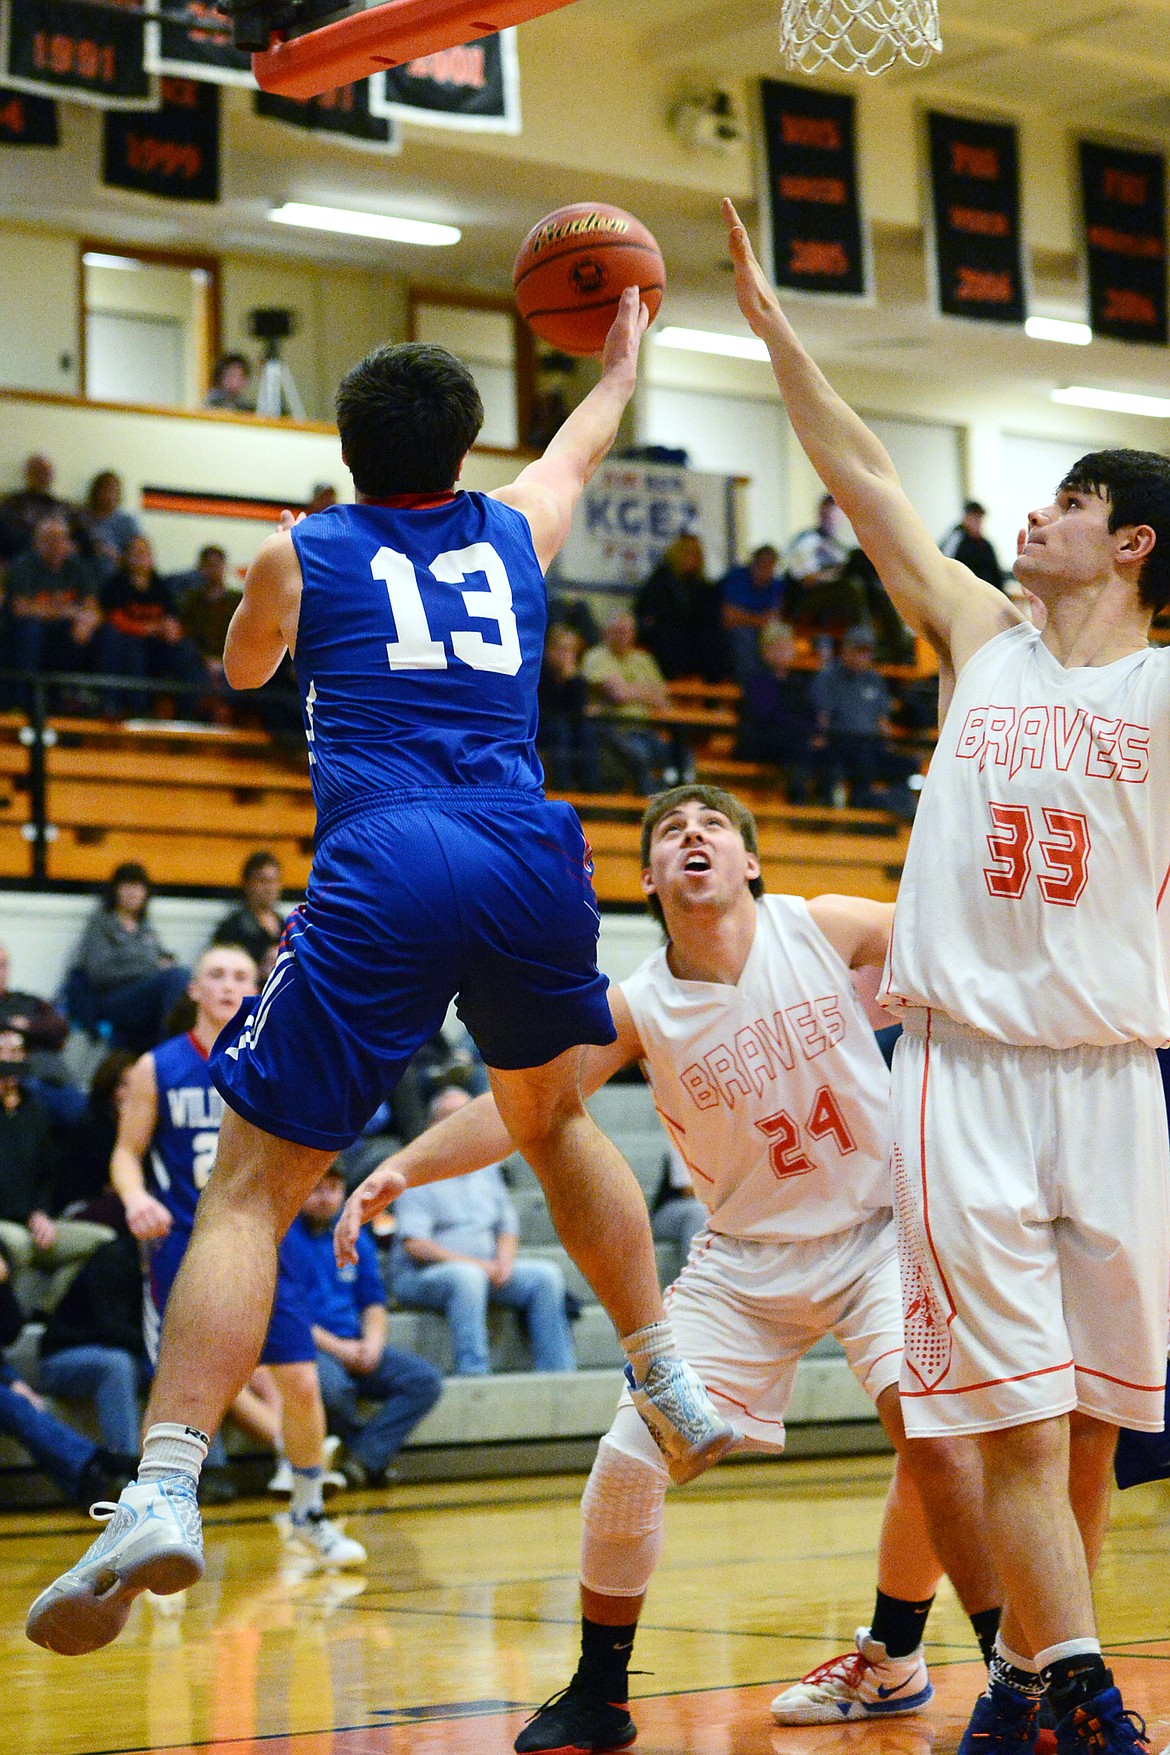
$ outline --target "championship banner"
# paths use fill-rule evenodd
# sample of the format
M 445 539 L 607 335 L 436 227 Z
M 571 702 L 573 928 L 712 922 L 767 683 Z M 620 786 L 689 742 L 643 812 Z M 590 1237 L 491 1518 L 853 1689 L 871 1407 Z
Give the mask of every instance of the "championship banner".
M 1083 209 L 1089 285 L 1090 324 L 1094 334 L 1122 340 L 1166 345 L 1168 338 L 1165 251 L 1165 161 L 1161 155 L 1081 142 L 1079 146 Z
M 770 228 L 772 278 L 783 289 L 856 298 L 869 297 L 870 281 L 867 244 L 860 207 L 854 98 L 764 79 L 761 84 L 768 189 L 762 207 Z
M 82 0 L 7 0 L 0 11 L 3 27 L 3 67 L 0 76 L 5 84 L 27 91 L 68 97 L 72 101 L 99 105 L 107 109 L 151 109 L 156 102 L 156 84 L 144 66 L 144 19 L 136 9 L 120 16 L 120 6 L 136 7 L 136 0 L 113 0 L 101 7 L 84 4 Z
M 57 105 L 54 100 L 0 86 L 0 146 L 56 147 L 58 143 Z
M 169 199 L 216 204 L 219 198 L 219 91 L 215 85 L 168 78 L 161 81 L 162 105 L 150 115 L 107 114 L 104 119 L 103 180 L 104 184 Z
M 520 132 L 519 69 L 515 28 L 501 32 L 388 69 L 370 80 L 372 114 L 409 120 L 428 126 L 515 134 Z
M 145 38 L 146 67 L 149 72 L 221 84 L 232 84 L 255 88 L 250 53 L 233 48 L 231 21 L 209 0 L 167 0 L 146 0 L 148 13 L 164 12 L 166 16 L 147 19 Z M 181 21 L 175 15 L 185 13 L 187 17 Z
M 259 91 L 254 95 L 253 104 L 256 115 L 281 123 L 341 138 L 352 144 L 387 152 L 401 151 L 401 143 L 397 126 L 389 117 L 372 115 L 370 111 L 370 88 L 373 81 L 364 81 L 327 92 L 305 101 Z
M 674 538 L 683 533 L 698 535 L 703 545 L 708 576 L 719 579 L 733 563 L 732 506 L 729 478 L 682 468 L 618 460 L 602 463 L 585 489 L 574 514 L 558 563 L 558 578 L 570 583 L 630 590 L 641 584 Z
M 1013 125 L 979 122 L 931 111 L 928 117 L 933 218 L 934 261 L 937 303 L 942 314 L 987 322 L 1021 324 L 1026 316 L 1020 226 L 1019 175 L 1016 130 Z

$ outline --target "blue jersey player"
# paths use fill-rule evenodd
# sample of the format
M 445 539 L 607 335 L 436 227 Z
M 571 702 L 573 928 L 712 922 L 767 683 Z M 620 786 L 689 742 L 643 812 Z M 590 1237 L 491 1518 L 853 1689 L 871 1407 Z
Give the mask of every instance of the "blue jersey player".
M 418 344 L 380 348 L 348 372 L 337 395 L 337 423 L 358 503 L 317 514 L 269 539 L 252 566 L 225 644 L 225 674 L 234 688 L 261 687 L 291 651 L 302 693 L 319 827 L 306 906 L 293 915 L 262 997 L 243 1008 L 217 1041 L 209 1071 L 227 1104 L 215 1168 L 168 1308 L 139 1475 L 102 1538 L 33 1605 L 29 1635 L 75 1653 L 115 1638 L 138 1591 L 175 1589 L 168 1575 L 201 1566 L 193 1495 L 207 1440 L 257 1359 L 272 1304 L 279 1241 L 335 1154 L 355 1137 L 420 1045 L 436 1032 L 452 998 L 482 1052 L 505 1126 L 542 1181 L 560 1236 L 623 1335 L 634 1399 L 680 1481 L 715 1461 L 736 1439 L 676 1351 L 659 1295 L 647 1209 L 631 1170 L 586 1113 L 579 1084 L 583 1046 L 613 1040 L 605 981 L 595 966 L 598 922 L 587 843 L 571 809 L 545 800 L 535 747 L 536 689 L 547 612 L 543 573 L 563 543 L 577 498 L 612 444 L 634 385 L 646 311 L 633 290 L 624 294 L 602 357 L 600 379 L 538 459 L 495 495 L 455 491 L 463 460 L 482 426 L 483 407 L 468 369 L 444 349 Z

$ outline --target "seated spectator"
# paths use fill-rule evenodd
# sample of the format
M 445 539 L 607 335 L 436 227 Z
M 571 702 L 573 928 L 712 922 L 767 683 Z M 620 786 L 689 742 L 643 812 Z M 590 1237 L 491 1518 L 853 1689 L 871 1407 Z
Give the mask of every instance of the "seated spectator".
M 211 706 L 213 717 L 223 721 L 230 717 L 226 699 L 228 691 L 223 666 L 223 654 L 228 627 L 241 599 L 240 591 L 229 588 L 227 555 L 219 545 L 206 545 L 200 550 L 196 568 L 170 577 L 167 581 L 185 636 L 199 655 L 213 690 Z
M 52 1308 L 80 1263 L 114 1236 L 109 1227 L 68 1219 L 55 1219 L 58 1154 L 47 1112 L 23 1083 L 26 1066 L 21 1038 L 11 1032 L 0 1035 L 0 1244 L 9 1263 L 18 1274 L 32 1269 L 51 1276 L 44 1297 L 45 1306 Z
M 637 641 L 653 656 L 664 678 L 671 680 L 686 676 L 699 676 L 709 681 L 722 680 L 727 671 L 719 587 L 706 580 L 704 547 L 696 534 L 684 533 L 675 538 L 641 587 L 634 602 Z
M 117 866 L 86 924 L 75 963 L 86 989 L 86 999 L 99 1020 L 109 1024 L 119 1045 L 142 1053 L 160 1040 L 162 1024 L 172 1006 L 185 994 L 190 976 L 162 946 L 148 916 L 150 884 L 145 868 L 133 861 Z
M 743 690 L 760 667 L 760 637 L 767 623 L 782 613 L 785 586 L 783 579 L 777 574 L 778 552 L 772 544 L 765 544 L 755 550 L 747 563 L 732 568 L 722 582 L 722 617 L 729 662 L 733 678 Z
M 678 1149 L 672 1141 L 663 1160 L 661 1178 L 651 1206 L 651 1226 L 654 1242 L 671 1244 L 676 1252 L 676 1268 L 680 1269 L 687 1259 L 693 1239 L 706 1223 L 709 1211 L 696 1194 L 690 1170 Z
M 122 565 L 131 541 L 142 534 L 137 518 L 122 508 L 123 486 L 120 476 L 113 470 L 104 470 L 95 475 L 90 484 L 85 507 L 80 516 L 91 546 L 95 573 L 100 582 L 104 582 Z
M 892 704 L 888 684 L 874 668 L 874 636 L 867 628 L 857 628 L 845 635 L 840 660 L 830 664 L 813 679 L 812 696 L 819 734 L 824 738 L 826 774 L 834 787 L 847 786 L 853 806 L 891 809 L 908 818 L 914 815 L 915 796 L 907 782 L 919 772 L 917 760 L 890 748 L 887 742 L 893 731 L 889 716 Z
M 110 1158 L 116 1141 L 118 1118 L 127 1092 L 127 1075 L 136 1057 L 130 1049 L 115 1049 L 103 1056 L 93 1073 L 82 1113 L 61 1131 L 56 1188 L 56 1206 L 61 1217 L 85 1219 L 117 1229 L 124 1224 L 124 1209 L 109 1183 Z
M 1004 588 L 1005 576 L 993 546 L 984 533 L 984 523 L 987 515 L 985 507 L 976 499 L 966 501 L 961 519 L 939 546 L 944 554 L 959 561 L 979 577 L 1000 589 Z
M 212 374 L 212 381 L 204 399 L 204 408 L 252 412 L 252 405 L 246 396 L 252 367 L 246 357 L 238 352 L 230 352 L 223 355 L 216 361 Z
M 0 1032 L 14 1032 L 19 1035 L 26 1051 L 30 1055 L 40 1052 L 56 1055 L 64 1045 L 69 1033 L 69 1021 L 49 1002 L 35 995 L 9 987 L 10 955 L 6 946 L 0 942 Z
M 915 636 L 902 620 L 885 590 L 876 569 L 859 546 L 852 550 L 846 559 L 839 584 L 853 593 L 858 606 L 857 623 L 867 622 L 874 631 L 876 662 L 886 664 L 913 664 L 916 656 Z
M 285 1242 L 286 1265 L 300 1277 L 318 1351 L 318 1374 L 330 1430 L 340 1436 L 347 1450 L 340 1467 L 351 1487 L 384 1486 L 392 1461 L 417 1423 L 438 1400 L 442 1392 L 442 1375 L 433 1365 L 401 1349 L 388 1346 L 385 1295 L 374 1242 L 365 1230 L 357 1238 L 357 1268 L 339 1268 L 334 1258 L 333 1231 L 345 1199 L 345 1182 L 339 1169 L 332 1165 L 307 1199 Z M 380 1403 L 376 1412 L 363 1421 L 357 1411 L 358 1400 Z
M 103 1445 L 110 1451 L 123 1454 L 137 1453 L 141 1424 L 138 1393 L 148 1379 L 142 1328 L 143 1290 L 138 1244 L 125 1228 L 86 1259 L 48 1319 L 40 1344 L 39 1387 L 54 1397 L 93 1401 Z
M 279 943 L 284 930 L 285 916 L 279 905 L 282 879 L 281 868 L 275 856 L 265 851 L 256 851 L 249 855 L 244 864 L 241 877 L 243 901 L 223 917 L 213 931 L 210 943 L 217 945 L 236 945 L 244 949 L 259 967 Z
M 548 631 L 538 689 L 539 723 L 537 743 L 549 786 L 595 792 L 601 791 L 598 727 L 587 715 L 590 688 L 580 668 L 582 644 L 574 630 L 556 623 Z
M 734 755 L 738 760 L 773 764 L 785 773 L 791 798 L 806 800 L 816 765 L 813 743 L 816 726 L 806 677 L 792 669 L 796 649 L 791 628 L 782 621 L 772 621 L 765 629 L 760 642 L 760 665 L 745 687 Z
M 670 702 L 663 676 L 653 656 L 636 644 L 636 627 L 633 617 L 624 612 L 612 616 L 605 629 L 602 643 L 586 652 L 580 670 L 591 690 L 595 704 L 608 716 L 616 715 L 623 724 L 603 723 L 601 734 L 604 745 L 614 750 L 631 774 L 634 789 L 647 796 L 656 790 L 673 755 L 670 741 L 648 723 L 652 714 L 668 713 Z
M 102 587 L 101 606 L 104 618 L 98 641 L 98 666 L 109 674 L 204 685 L 208 679 L 200 655 L 185 637 L 166 584 L 154 567 L 152 547 L 145 536 L 132 537 L 123 563 Z M 124 694 L 115 691 L 111 696 L 111 705 L 123 701 L 139 712 L 151 698 L 137 691 Z M 184 697 L 184 712 L 187 717 L 197 704 L 192 697 Z
M 0 559 L 8 559 L 30 547 L 35 526 L 44 518 L 57 516 L 64 519 L 72 535 L 75 515 L 71 507 L 52 492 L 54 467 L 50 459 L 42 454 L 32 454 L 26 460 L 23 473 L 25 487 L 0 501 Z
M 30 546 L 10 563 L 6 584 L 11 660 L 15 669 L 35 672 L 89 670 L 91 642 L 100 620 L 95 580 L 90 565 L 77 554 L 66 517 L 54 512 L 40 519 L 33 529 Z
M 787 586 L 785 600 L 786 619 L 798 627 L 843 630 L 854 625 L 863 613 L 863 604 L 855 587 L 842 578 L 849 554 L 847 522 L 831 495 L 825 494 L 819 503 L 817 525 L 796 535 L 786 557 Z
M 305 507 L 306 516 L 319 511 L 326 510 L 339 503 L 339 498 L 336 488 L 330 483 L 316 483 Z
M 543 1259 L 517 1258 L 518 1220 L 498 1164 L 450 1180 L 407 1189 L 395 1204 L 396 1225 L 390 1268 L 392 1294 L 404 1305 L 442 1311 L 450 1328 L 456 1375 L 482 1375 L 491 1371 L 486 1321 L 489 1303 L 519 1310 L 525 1318 L 535 1371 L 574 1371 L 576 1366 L 565 1303 L 565 1281 L 560 1267 Z M 432 1125 L 470 1100 L 465 1090 L 449 1089 L 437 1095 L 428 1117 Z

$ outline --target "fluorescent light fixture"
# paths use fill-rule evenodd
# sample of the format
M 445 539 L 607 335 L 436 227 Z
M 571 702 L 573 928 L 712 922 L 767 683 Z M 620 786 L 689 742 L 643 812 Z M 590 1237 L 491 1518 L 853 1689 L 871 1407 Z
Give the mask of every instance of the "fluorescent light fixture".
M 268 217 L 274 223 L 425 246 L 455 245 L 461 238 L 461 231 L 453 226 L 368 212 L 287 201 L 279 208 L 270 211 Z
M 1080 386 L 1069 386 L 1051 391 L 1051 398 L 1054 402 L 1115 412 L 1159 418 L 1170 418 L 1170 398 Z
M 656 345 L 690 351 L 742 358 L 766 360 L 770 357 L 765 342 L 754 336 L 741 336 L 720 332 L 712 332 L 676 326 L 667 326 L 654 337 Z
M 1028 317 L 1024 326 L 1026 335 L 1033 339 L 1076 345 L 1088 345 L 1092 340 L 1092 330 L 1088 325 L 1078 322 L 1042 317 Z
M 138 259 L 115 254 L 96 251 L 86 251 L 82 258 L 84 266 L 94 268 L 101 268 L 124 271 L 139 271 L 142 265 Z

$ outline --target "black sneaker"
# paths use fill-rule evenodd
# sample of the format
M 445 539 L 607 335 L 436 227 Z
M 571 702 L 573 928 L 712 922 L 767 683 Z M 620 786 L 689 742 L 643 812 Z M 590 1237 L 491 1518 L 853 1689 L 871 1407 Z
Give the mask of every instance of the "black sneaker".
M 594 1755 L 625 1748 L 635 1740 L 637 1731 L 626 1704 L 606 1702 L 574 1676 L 569 1685 L 543 1705 L 520 1733 L 513 1746 L 518 1755 L 534 1755 L 538 1751 L 548 1755 Z

